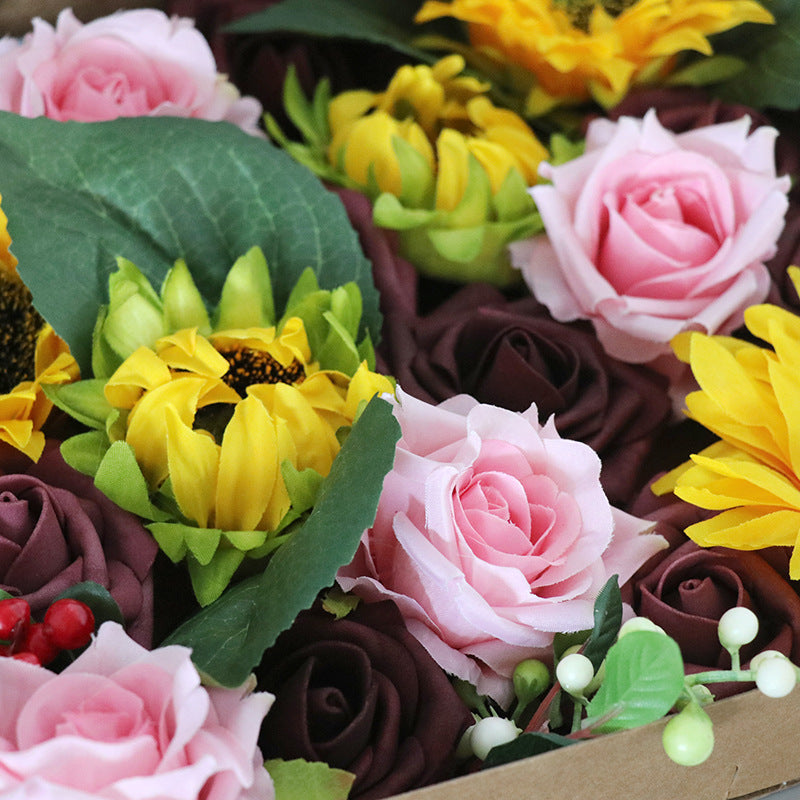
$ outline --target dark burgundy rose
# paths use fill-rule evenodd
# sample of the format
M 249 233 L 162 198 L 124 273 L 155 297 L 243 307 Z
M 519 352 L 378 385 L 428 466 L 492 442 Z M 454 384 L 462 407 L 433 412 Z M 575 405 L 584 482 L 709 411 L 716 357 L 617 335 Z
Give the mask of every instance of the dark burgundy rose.
M 652 558 L 623 589 L 623 599 L 630 603 L 636 613 L 652 620 L 679 643 L 688 673 L 714 669 L 730 669 L 730 656 L 718 641 L 717 626 L 721 615 L 730 608 L 739 605 L 750 608 L 759 617 L 760 629 L 756 639 L 740 651 L 742 665 L 746 667 L 752 657 L 765 649 L 776 649 L 796 662 L 800 659 L 800 597 L 784 576 L 788 574 L 788 555 L 785 548 L 774 548 L 760 552 L 740 551 L 720 547 L 702 548 L 686 538 L 682 531 L 691 524 L 714 514 L 670 496 L 658 499 L 647 498 L 648 488 L 631 508 L 632 513 L 657 521 L 655 532 L 664 535 L 670 544 L 669 550 Z M 726 683 L 709 686 L 716 697 L 728 696 L 751 688 L 752 684 Z
M 597 451 L 603 463 L 601 481 L 613 503 L 625 502 L 641 485 L 640 466 L 657 434 L 665 425 L 671 412 L 664 379 L 643 367 L 622 363 L 606 354 L 590 327 L 580 323 L 565 324 L 554 321 L 532 296 L 509 301 L 497 290 L 485 284 L 470 284 L 456 293 L 427 315 L 383 328 L 390 348 L 388 369 L 407 393 L 429 402 L 439 402 L 458 393 L 468 393 L 481 402 L 521 411 L 536 403 L 542 423 L 554 414 L 556 427 L 562 437 L 583 441 Z
M 349 797 L 364 800 L 386 797 L 451 777 L 456 745 L 472 718 L 445 675 L 415 638 L 407 631 L 395 604 L 386 601 L 362 605 L 339 621 L 319 607 L 302 613 L 266 654 L 257 672 L 259 688 L 276 694 L 275 701 L 263 725 L 260 745 L 265 758 L 303 759 L 324 762 L 357 775 Z
M 158 548 L 153 538 L 135 516 L 119 508 L 94 486 L 92 479 L 66 466 L 54 443 L 49 443 L 38 463 L 32 463 L 23 471 L 0 475 L 0 588 L 29 602 L 34 618 L 40 618 L 56 596 L 71 586 L 90 580 L 108 589 L 121 609 L 129 635 L 144 646 L 150 646 L 153 628 L 153 586 L 151 570 Z

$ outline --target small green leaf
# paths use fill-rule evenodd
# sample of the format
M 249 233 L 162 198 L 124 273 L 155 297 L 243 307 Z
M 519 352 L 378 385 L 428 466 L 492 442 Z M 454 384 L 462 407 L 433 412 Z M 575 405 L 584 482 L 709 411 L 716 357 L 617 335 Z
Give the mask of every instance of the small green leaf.
M 575 740 L 556 734 L 534 732 L 522 734 L 512 741 L 492 748 L 482 765 L 483 769 L 494 767 L 568 746 L 576 743 Z
M 202 335 L 209 335 L 211 328 L 209 318 L 205 303 L 196 286 L 186 263 L 183 259 L 178 259 L 167 274 L 161 289 L 161 294 L 163 302 L 163 314 L 167 330 L 172 332 L 188 328 L 197 327 Z
M 346 800 L 355 777 L 352 773 L 330 767 L 324 762 L 310 762 L 300 759 L 287 761 L 275 759 L 266 761 L 265 766 L 271 777 L 275 788 L 275 800 Z
M 650 631 L 634 631 L 621 638 L 609 649 L 606 659 L 605 675 L 602 685 L 587 706 L 587 716 L 594 718 L 613 713 L 613 717 L 591 730 L 599 732 L 607 732 L 637 727 L 654 721 L 667 714 L 678 698 L 683 688 L 684 672 L 683 661 L 679 647 L 673 639 L 661 633 Z
M 325 595 L 322 604 L 323 609 L 334 616 L 337 620 L 345 617 L 357 607 L 360 602 L 360 598 L 356 595 L 343 592 L 339 586 L 335 584 Z
M 583 654 L 592 662 L 595 672 L 599 669 L 609 649 L 614 642 L 619 631 L 622 621 L 622 604 L 617 575 L 613 575 L 606 583 L 596 598 L 594 605 L 594 627 L 583 649 Z
M 56 385 L 43 385 L 44 394 L 59 408 L 86 426 L 99 430 L 104 430 L 107 418 L 112 411 L 112 407 L 106 399 L 104 394 L 105 380 L 95 379 L 87 379 L 68 384 Z
M 124 625 L 124 618 L 118 605 L 107 589 L 96 582 L 87 581 L 72 585 L 59 594 L 56 599 L 69 598 L 82 602 L 90 608 L 94 616 L 96 631 L 104 621 L 113 621 Z
M 182 625 L 167 638 L 168 643 L 187 645 L 193 649 L 193 658 L 198 667 L 224 686 L 239 686 L 258 663 L 263 653 L 292 622 L 300 611 L 311 606 L 320 591 L 333 583 L 338 569 L 352 559 L 364 531 L 373 521 L 384 478 L 393 463 L 395 447 L 400 431 L 389 404 L 375 397 L 354 425 L 321 488 L 313 511 L 307 519 L 271 557 L 262 574 L 246 579 L 230 588 L 216 601 Z
M 267 262 L 261 249 L 253 246 L 244 254 L 238 257 L 226 276 L 216 314 L 215 327 L 219 330 L 253 327 L 269 327 L 275 324 L 275 311 L 270 274 Z
M 72 436 L 61 444 L 60 451 L 65 462 L 74 469 L 83 474 L 94 477 L 110 445 L 107 435 L 101 431 L 92 431 Z

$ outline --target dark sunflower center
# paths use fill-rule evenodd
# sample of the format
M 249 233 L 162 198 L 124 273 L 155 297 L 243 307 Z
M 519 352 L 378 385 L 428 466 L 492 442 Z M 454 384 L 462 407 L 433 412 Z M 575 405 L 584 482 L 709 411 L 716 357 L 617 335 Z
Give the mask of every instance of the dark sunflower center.
M 0 360 L 0 393 L 8 393 L 17 383 L 35 378 L 35 350 L 37 334 L 44 324 L 44 320 L 34 308 L 30 291 L 16 275 L 0 269 L 0 352 L 3 356 Z
M 296 359 L 290 364 L 285 366 L 267 352 L 246 348 L 235 348 L 228 350 L 219 350 L 220 354 L 227 360 L 230 365 L 228 372 L 222 376 L 222 380 L 242 397 L 246 396 L 247 387 L 253 384 L 266 383 L 272 384 L 279 383 L 295 384 L 304 381 L 305 373 L 303 365 Z
M 568 14 L 573 25 L 585 32 L 589 32 L 589 21 L 593 10 L 596 5 L 600 5 L 610 16 L 617 17 L 629 7 L 634 5 L 639 0 L 554 0 L 554 5 L 561 7 Z

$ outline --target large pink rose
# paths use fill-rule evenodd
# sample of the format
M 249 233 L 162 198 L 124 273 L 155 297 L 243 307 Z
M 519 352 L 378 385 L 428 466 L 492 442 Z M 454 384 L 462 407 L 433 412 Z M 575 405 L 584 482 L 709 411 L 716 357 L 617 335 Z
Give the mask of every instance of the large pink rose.
M 257 742 L 260 725 L 274 697 L 266 693 L 250 693 L 250 685 L 238 689 L 204 688 L 186 647 L 170 646 L 148 651 L 131 640 L 117 623 L 104 623 L 91 646 L 60 674 L 10 658 L 0 658 L 0 793 L 5 798 L 47 798 L 51 800 L 86 800 L 90 798 L 182 800 L 273 800 L 272 781 L 265 770 Z
M 611 507 L 599 483 L 600 462 L 591 447 L 559 436 L 552 422 L 540 426 L 535 405 L 521 413 L 483 404 L 463 394 L 434 406 L 399 392 L 394 412 L 403 430 L 392 471 L 386 476 L 374 526 L 365 532 L 354 560 L 338 572 L 338 584 L 367 600 L 393 599 L 411 631 L 443 669 L 473 683 L 479 691 L 505 703 L 511 698 L 510 677 L 516 664 L 527 657 L 547 658 L 554 634 L 592 628 L 593 602 L 602 585 L 616 572 L 623 583 L 664 543 L 661 537 L 645 534 L 652 524 Z
M 750 134 L 748 118 L 674 134 L 663 127 L 652 110 L 642 119 L 624 117 L 616 122 L 598 118 L 589 125 L 585 154 L 559 166 L 543 165 L 541 175 L 553 183 L 531 188 L 548 235 L 512 245 L 513 258 L 537 298 L 561 321 L 583 318 L 591 320 L 605 349 L 620 360 L 639 363 L 650 362 L 668 372 L 675 363 L 668 342 L 683 329 L 725 334 L 741 324 L 744 308 L 765 299 L 771 282 L 764 262 L 773 255 L 788 204 L 789 177 L 776 177 L 774 151 L 775 129 L 761 126 Z
M 0 109 L 29 117 L 46 116 L 57 120 L 96 121 L 135 116 L 175 116 L 228 121 L 253 134 L 257 129 L 262 106 L 255 99 L 241 96 L 235 87 L 216 71 L 216 65 L 208 43 L 189 19 L 170 17 L 155 9 L 141 9 L 119 12 L 82 25 L 68 8 L 59 14 L 55 28 L 40 18 L 33 19 L 33 30 L 19 42 L 8 38 L 0 40 Z

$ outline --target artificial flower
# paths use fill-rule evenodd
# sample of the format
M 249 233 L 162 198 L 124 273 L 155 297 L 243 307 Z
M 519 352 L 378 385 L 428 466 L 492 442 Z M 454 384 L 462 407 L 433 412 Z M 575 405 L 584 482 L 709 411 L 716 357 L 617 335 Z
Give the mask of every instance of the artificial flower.
M 300 613 L 293 624 L 266 653 L 257 671 L 258 685 L 275 695 L 275 702 L 259 742 L 266 758 L 320 760 L 356 775 L 349 797 L 353 800 L 377 800 L 451 777 L 455 766 L 455 745 L 473 718 L 443 672 L 414 637 L 409 634 L 396 607 L 389 602 L 361 604 L 341 620 L 319 607 Z
M 710 56 L 713 52 L 708 36 L 733 28 L 745 22 L 771 23 L 774 19 L 767 9 L 752 0 L 625 0 L 621 2 L 581 0 L 562 2 L 553 0 L 427 0 L 415 16 L 418 23 L 449 15 L 468 24 L 470 43 L 484 57 L 511 72 L 527 71 L 533 84 L 526 97 L 526 110 L 532 114 L 541 114 L 562 103 L 579 103 L 591 98 L 607 107 L 619 102 L 632 84 L 668 74 L 675 54 L 690 50 Z
M 11 239 L 7 229 L 8 221 L 7 216 L 0 207 L 0 269 L 13 272 L 17 264 L 17 260 L 10 249 L 11 245 Z M 0 204 L 2 201 L 2 197 L 0 197 Z
M 674 345 L 677 356 L 689 364 L 701 389 L 686 396 L 687 414 L 721 438 L 694 456 L 690 460 L 654 483 L 656 493 L 672 491 L 687 502 L 722 513 L 687 527 L 686 534 L 703 547 L 719 545 L 748 551 L 773 546 L 794 546 L 789 572 L 793 579 L 800 578 L 800 550 L 797 546 L 800 523 L 800 451 L 798 447 L 800 381 L 798 367 L 800 348 L 800 318 L 786 310 L 769 304 L 751 306 L 744 312 L 745 324 L 753 336 L 771 345 L 771 349 L 736 338 L 686 332 L 675 339 Z M 800 288 L 800 270 L 790 269 L 795 286 Z
M 699 128 L 675 136 L 663 127 L 652 110 L 642 119 L 624 117 L 615 123 L 605 119 L 594 119 L 588 130 L 585 154 L 559 166 L 542 165 L 542 174 L 553 182 L 531 188 L 548 235 L 512 245 L 513 258 L 535 295 L 560 322 L 581 318 L 590 319 L 605 350 L 622 361 L 649 364 L 666 373 L 677 386 L 684 373 L 671 354 L 669 341 L 684 329 L 726 334 L 741 324 L 743 309 L 766 298 L 771 281 L 764 263 L 773 255 L 788 204 L 789 177 L 775 175 L 774 144 L 777 131 L 763 126 L 750 133 L 748 119 Z
M 409 395 L 434 403 L 465 392 L 479 401 L 522 412 L 535 402 L 542 425 L 553 414 L 555 426 L 561 436 L 586 443 L 597 452 L 602 461 L 601 482 L 611 502 L 624 505 L 641 486 L 641 466 L 671 414 L 664 377 L 639 365 L 626 364 L 609 356 L 586 325 L 557 323 L 532 296 L 509 301 L 497 290 L 482 283 L 465 286 L 428 314 L 409 316 L 393 315 L 384 320 L 387 368 Z
M 506 244 L 539 230 L 538 218 L 525 188 L 536 180 L 537 166 L 548 154 L 527 124 L 515 112 L 495 106 L 486 95 L 489 85 L 462 74 L 465 64 L 461 55 L 452 54 L 431 65 L 405 65 L 398 69 L 384 92 L 352 90 L 328 99 L 326 85 L 318 88 L 313 105 L 303 110 L 300 91 L 291 77 L 287 94 L 287 111 L 293 119 L 317 120 L 302 126 L 307 142 L 303 145 L 288 141 L 273 122 L 268 122 L 268 132 L 294 156 L 328 180 L 363 191 L 375 202 L 374 219 L 379 226 L 398 231 L 401 253 L 424 274 L 462 282 L 481 279 L 500 285 L 515 282 L 516 276 L 507 261 Z M 308 110 L 327 106 L 327 119 L 323 120 Z
M 488 694 L 502 704 L 512 699 L 511 678 L 515 665 L 528 657 L 549 659 L 554 633 L 591 629 L 594 598 L 613 573 L 624 583 L 643 562 L 664 545 L 662 537 L 647 535 L 651 524 L 611 507 L 599 483 L 600 461 L 588 445 L 559 437 L 551 420 L 540 426 L 535 406 L 521 413 L 482 404 L 463 394 L 435 406 L 411 398 L 399 389 L 394 411 L 402 430 L 392 471 L 386 476 L 374 525 L 366 531 L 353 561 L 338 571 L 339 586 L 370 602 L 391 598 L 399 607 L 407 626 L 444 670 L 474 684 L 480 694 Z
M 39 18 L 33 19 L 33 30 L 18 42 L 7 37 L 0 42 L 0 109 L 29 117 L 46 116 L 56 120 L 97 121 L 134 116 L 176 116 L 228 121 L 253 134 L 257 133 L 261 107 L 254 98 L 241 97 L 237 89 L 217 72 L 213 56 L 205 39 L 189 19 L 171 18 L 157 9 L 138 9 L 122 11 L 82 25 L 69 8 L 60 12 L 55 27 Z
M 0 696 L 3 713 L 0 717 L 0 791 L 5 796 L 63 798 L 151 799 L 274 800 L 274 790 L 257 745 L 258 731 L 273 699 L 268 693 L 253 693 L 251 683 L 237 688 L 205 688 L 186 648 L 173 645 L 148 651 L 129 638 L 118 624 L 106 622 L 86 651 L 59 674 L 12 658 L 0 658 Z
M 656 522 L 655 531 L 670 541 L 670 549 L 654 556 L 623 589 L 623 598 L 628 600 L 636 613 L 657 623 L 680 644 L 687 674 L 710 670 L 730 668 L 730 654 L 720 645 L 717 630 L 720 617 L 731 607 L 744 606 L 755 612 L 761 622 L 757 636 L 740 650 L 740 661 L 745 669 L 754 655 L 767 649 L 779 651 L 796 662 L 800 657 L 800 600 L 794 588 L 787 580 L 788 556 L 782 547 L 763 553 L 744 552 L 721 547 L 703 548 L 685 538 L 683 530 L 691 524 L 710 517 L 712 513 L 670 495 L 656 498 L 648 486 L 631 506 L 631 512 Z M 715 697 L 723 697 L 752 688 L 751 683 L 727 682 L 712 686 Z
M 0 476 L 0 589 L 27 600 L 34 616 L 42 616 L 50 604 L 64 591 L 79 583 L 90 581 L 107 589 L 120 608 L 128 635 L 143 646 L 150 646 L 153 629 L 153 578 L 151 572 L 158 548 L 151 536 L 136 516 L 119 508 L 95 487 L 91 479 L 66 465 L 60 455 L 56 443 L 51 442 L 36 464 L 30 463 L 20 472 L 12 471 Z

